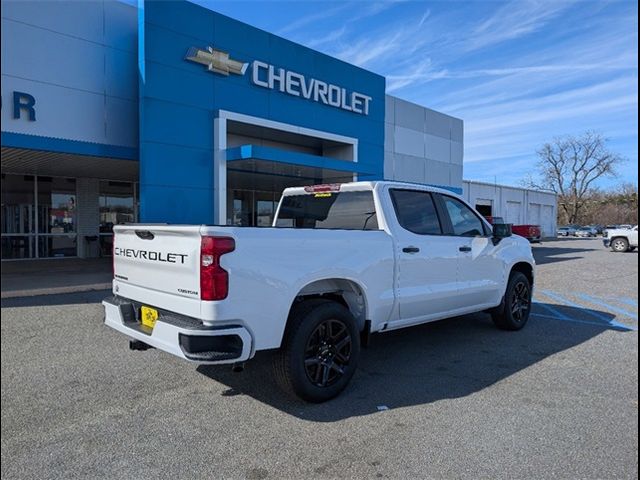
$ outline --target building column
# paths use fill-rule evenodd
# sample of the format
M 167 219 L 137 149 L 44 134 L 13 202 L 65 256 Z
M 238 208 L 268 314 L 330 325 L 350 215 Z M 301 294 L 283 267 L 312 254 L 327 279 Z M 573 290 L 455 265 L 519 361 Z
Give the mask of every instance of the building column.
M 98 236 L 99 232 L 100 215 L 99 206 L 99 180 L 92 178 L 79 178 L 76 180 L 77 190 L 77 206 L 78 210 L 77 215 L 78 221 L 77 228 L 78 256 L 81 258 L 95 258 L 99 256 L 100 249 Z M 96 239 L 90 241 L 87 237 Z

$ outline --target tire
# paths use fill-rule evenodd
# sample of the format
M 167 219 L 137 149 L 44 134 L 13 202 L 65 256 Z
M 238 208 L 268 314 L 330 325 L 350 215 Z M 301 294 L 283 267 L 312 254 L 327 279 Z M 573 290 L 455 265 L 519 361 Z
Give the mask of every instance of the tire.
M 492 320 L 497 327 L 504 330 L 516 331 L 522 329 L 526 324 L 529 318 L 531 309 L 531 286 L 529 280 L 523 273 L 515 271 L 511 273 L 505 294 L 501 305 L 492 311 Z
M 332 300 L 312 299 L 304 302 L 294 308 L 289 318 L 281 349 L 274 355 L 274 373 L 277 381 L 284 390 L 308 402 L 318 403 L 326 401 L 340 394 L 348 384 L 356 370 L 360 351 L 360 333 L 355 319 L 348 309 Z
M 619 253 L 628 251 L 629 249 L 629 244 L 628 242 L 625 238 L 619 237 L 615 238 L 611 241 L 611 249 L 615 252 Z

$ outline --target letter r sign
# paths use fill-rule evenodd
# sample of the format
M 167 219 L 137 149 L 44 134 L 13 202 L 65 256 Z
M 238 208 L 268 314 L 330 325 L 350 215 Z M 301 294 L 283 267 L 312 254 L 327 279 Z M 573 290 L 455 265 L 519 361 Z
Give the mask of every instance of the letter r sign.
M 13 119 L 20 119 L 22 110 L 27 113 L 29 121 L 36 121 L 36 115 L 34 106 L 36 101 L 34 97 L 27 93 L 15 91 L 13 93 Z

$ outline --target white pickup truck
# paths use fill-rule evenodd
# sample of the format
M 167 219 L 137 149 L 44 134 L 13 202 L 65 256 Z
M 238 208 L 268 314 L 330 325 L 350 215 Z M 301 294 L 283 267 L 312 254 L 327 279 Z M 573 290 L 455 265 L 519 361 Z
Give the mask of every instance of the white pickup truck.
M 261 350 L 278 349 L 274 357 L 274 375 L 284 387 L 306 401 L 318 402 L 333 398 L 345 388 L 356 370 L 361 344 L 367 342 L 371 333 L 383 332 L 488 309 L 499 328 L 517 331 L 526 324 L 530 313 L 535 264 L 529 242 L 510 233 L 510 225 L 498 224 L 492 227 L 476 211 L 452 192 L 421 185 L 380 181 L 292 188 L 284 190 L 272 227 L 245 227 L 200 225 L 133 224 L 115 227 L 113 296 L 104 300 L 106 324 L 131 338 L 130 348 L 141 350 L 154 347 L 190 361 L 211 364 L 231 363 L 240 365 Z
M 615 252 L 626 252 L 635 250 L 638 246 L 638 227 L 637 225 L 631 228 L 624 228 L 608 229 L 603 232 L 603 243 L 606 248 L 610 248 Z

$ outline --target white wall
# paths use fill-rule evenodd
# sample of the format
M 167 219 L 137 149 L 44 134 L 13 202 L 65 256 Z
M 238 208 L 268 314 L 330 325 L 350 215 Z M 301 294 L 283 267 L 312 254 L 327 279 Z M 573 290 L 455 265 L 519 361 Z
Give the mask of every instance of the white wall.
M 479 182 L 464 181 L 463 196 L 472 206 L 485 205 L 491 202 L 493 216 L 502 217 L 509 223 L 520 224 L 541 224 L 543 237 L 555 236 L 557 227 L 557 198 L 554 193 L 500 185 L 496 185 Z
M 463 141 L 463 124 L 461 120 L 401 99 L 387 95 L 385 113 L 385 179 L 423 183 L 462 188 Z
M 2 114 L 2 131 L 137 148 L 138 127 L 137 76 L 137 15 L 134 7 L 113 0 L 87 1 L 31 1 L 3 0 L 1 28 Z M 19 119 L 13 118 L 13 95 L 15 91 L 27 93 L 35 97 L 36 121 L 29 121 L 25 114 Z

